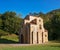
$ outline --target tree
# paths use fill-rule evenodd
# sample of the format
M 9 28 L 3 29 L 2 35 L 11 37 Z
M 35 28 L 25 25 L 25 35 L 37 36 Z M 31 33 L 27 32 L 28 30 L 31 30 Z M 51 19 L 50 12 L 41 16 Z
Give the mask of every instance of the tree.
M 1 29 L 5 31 L 7 31 L 11 34 L 12 33 L 18 33 L 18 29 L 20 28 L 20 24 L 22 20 L 22 18 L 21 18 L 14 12 L 8 12 L 10 11 L 6 12 L 5 13 L 1 15 L 2 24 L 2 28 Z
M 53 30 L 53 34 L 52 35 L 53 39 L 59 39 L 60 37 L 60 15 L 54 15 L 52 19 L 51 20 L 51 25 Z

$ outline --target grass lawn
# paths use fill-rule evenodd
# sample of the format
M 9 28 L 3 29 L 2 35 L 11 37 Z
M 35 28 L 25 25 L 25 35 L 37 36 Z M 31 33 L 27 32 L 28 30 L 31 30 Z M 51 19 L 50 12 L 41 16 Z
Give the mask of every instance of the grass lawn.
M 0 50 L 60 50 L 60 43 L 49 43 L 51 44 L 46 44 L 42 45 L 44 44 L 39 45 L 35 45 L 25 46 L 13 46 L 16 44 L 10 45 L 12 44 L 0 44 Z M 20 45 L 21 45 L 21 44 L 20 43 Z
M 9 35 L 1 36 L 0 40 L 0 44 L 1 42 L 2 44 L 5 43 L 15 43 L 19 42 L 18 36 L 14 34 Z
M 60 43 L 54 42 L 52 41 L 46 44 L 34 45 L 30 45 L 24 46 L 26 45 L 22 46 L 20 45 L 22 44 L 17 44 L 17 47 L 16 44 L 12 44 L 15 43 L 19 42 L 18 41 L 18 36 L 13 34 L 12 35 L 4 36 L 1 37 L 0 42 L 0 50 L 60 50 Z

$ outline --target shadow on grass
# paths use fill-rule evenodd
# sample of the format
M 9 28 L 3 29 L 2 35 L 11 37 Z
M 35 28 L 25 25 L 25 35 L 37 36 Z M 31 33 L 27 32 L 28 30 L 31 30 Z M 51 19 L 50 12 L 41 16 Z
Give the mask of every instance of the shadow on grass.
M 52 45 L 49 47 L 59 47 L 60 49 L 60 45 Z
M 10 40 L 2 38 L 0 40 L 0 44 L 14 44 L 19 43 L 11 40 Z

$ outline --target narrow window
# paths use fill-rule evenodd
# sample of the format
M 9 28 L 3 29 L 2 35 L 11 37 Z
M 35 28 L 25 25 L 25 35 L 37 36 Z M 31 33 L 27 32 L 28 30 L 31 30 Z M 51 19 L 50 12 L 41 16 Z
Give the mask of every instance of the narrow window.
M 43 31 L 42 33 L 42 44 L 43 42 Z
M 38 42 L 38 31 L 37 33 L 37 44 Z
M 21 43 L 24 43 L 24 37 L 22 33 L 21 36 Z
M 32 33 L 32 45 L 33 43 L 33 31 Z

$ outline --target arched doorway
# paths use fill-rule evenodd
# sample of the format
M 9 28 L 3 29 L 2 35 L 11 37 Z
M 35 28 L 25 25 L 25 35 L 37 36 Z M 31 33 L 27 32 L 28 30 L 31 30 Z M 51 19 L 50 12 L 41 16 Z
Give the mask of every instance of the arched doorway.
M 24 37 L 22 33 L 21 36 L 21 43 L 24 43 Z

